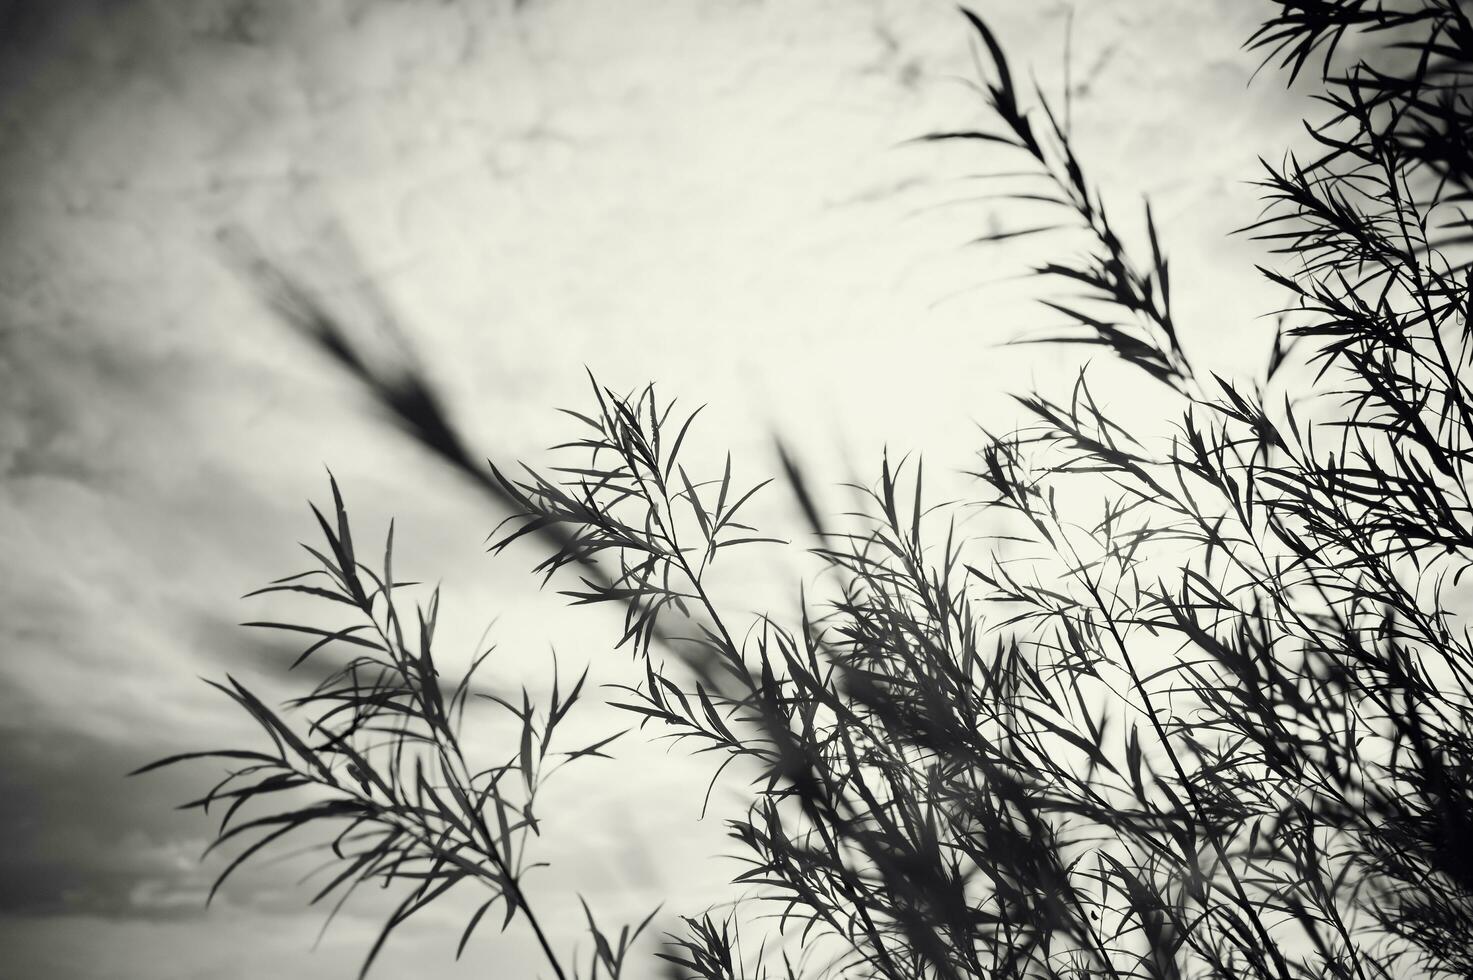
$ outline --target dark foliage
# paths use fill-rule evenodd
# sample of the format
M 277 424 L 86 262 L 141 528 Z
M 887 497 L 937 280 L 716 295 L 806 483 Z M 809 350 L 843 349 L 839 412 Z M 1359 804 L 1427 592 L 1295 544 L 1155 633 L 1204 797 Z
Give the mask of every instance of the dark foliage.
M 1141 249 L 1115 227 L 1048 98 L 1022 89 L 986 23 L 966 14 L 988 62 L 987 126 L 934 135 L 997 159 L 1019 204 L 1060 216 L 1037 230 L 1073 236 L 1083 253 L 1036 268 L 1072 342 L 1098 346 L 1157 380 L 1176 409 L 1173 431 L 1155 442 L 1112 421 L 1084 374 L 1066 395 L 1022 395 L 1034 423 L 981 447 L 975 501 L 928 504 L 921 463 L 883 461 L 859 515 L 825 516 L 786 450 L 781 463 L 830 572 L 797 621 L 736 622 L 711 593 L 707 569 L 730 549 L 773 541 L 740 521 L 756 488 L 737 482 L 729 456 L 721 475 L 688 473 L 681 454 L 694 420 L 647 388 L 625 396 L 597 383 L 561 466 L 476 476 L 513 515 L 494 538 L 498 553 L 528 534 L 551 548 L 535 569 L 577 603 L 610 603 L 624 609 L 622 637 L 644 674 L 617 699 L 639 721 L 756 774 L 750 808 L 729 826 L 745 898 L 731 917 L 690 916 L 666 944 L 662 961 L 682 977 L 1326 977 L 1473 975 L 1473 641 L 1455 615 L 1473 541 L 1473 394 L 1467 383 L 1470 225 L 1473 27 L 1455 1 L 1281 0 L 1250 44 L 1293 77 L 1318 70 L 1325 116 L 1308 124 L 1317 156 L 1264 165 L 1264 214 L 1246 228 L 1283 258 L 1262 272 L 1284 289 L 1283 324 L 1262 379 L 1205 378 L 1188 359 L 1172 309 L 1169 265 L 1148 209 Z M 259 624 L 309 634 L 314 651 L 346 645 L 353 659 L 295 704 L 305 735 L 235 682 L 222 687 L 269 735 L 268 749 L 202 753 L 240 765 L 199 803 L 227 808 L 219 840 L 252 840 L 224 873 L 295 829 L 340 824 L 326 896 L 375 879 L 400 883 L 407 894 L 384 933 L 455 885 L 480 886 L 499 919 L 543 933 L 521 890 L 523 849 L 555 727 L 582 692 L 498 702 L 521 726 L 505 760 L 482 770 L 462 757 L 457 731 L 467 688 L 442 688 L 432 661 L 434 600 L 411 617 L 396 598 L 389 548 L 378 572 L 357 558 L 337 489 L 314 576 L 276 583 L 345 609 L 351 625 Z M 467 453 L 425 384 L 381 385 L 333 327 L 314 325 L 310 335 L 364 380 L 427 446 L 468 472 Z M 588 916 L 596 947 L 586 975 L 619 975 L 638 927 L 610 940 Z M 958 530 L 963 508 L 980 504 L 999 518 L 1006 540 L 971 539 Z M 575 969 L 544 941 L 549 969 L 562 978 Z M 599 755 L 603 742 L 561 757 Z

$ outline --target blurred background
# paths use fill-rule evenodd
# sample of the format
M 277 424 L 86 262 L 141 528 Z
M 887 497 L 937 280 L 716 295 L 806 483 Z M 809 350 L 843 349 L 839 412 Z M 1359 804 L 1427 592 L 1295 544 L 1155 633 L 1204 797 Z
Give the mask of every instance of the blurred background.
M 196 813 L 171 809 L 211 782 L 200 770 L 128 780 L 122 774 L 158 756 L 249 739 L 249 726 L 199 679 L 229 673 L 282 696 L 292 650 L 235 626 L 271 610 L 243 593 L 303 567 L 294 543 L 314 536 L 307 500 L 325 497 L 330 466 L 366 540 L 397 518 L 396 570 L 443 586 L 445 656 L 465 658 L 494 619 L 490 687 L 547 684 L 554 647 L 565 673 L 592 662 L 599 682 L 628 675 L 613 612 L 567 610 L 529 574 L 535 546 L 491 558 L 483 541 L 503 515 L 480 489 L 396 429 L 355 381 L 274 313 L 240 260 L 243 242 L 289 273 L 387 364 L 413 355 L 478 457 L 539 462 L 588 400 L 585 367 L 616 389 L 657 381 L 665 396 L 708 406 L 691 440 L 716 467 L 728 448 L 745 483 L 778 474 L 774 435 L 783 437 L 833 510 L 848 504 L 837 483 L 874 475 L 881 452 L 924 452 L 938 497 L 964 495 L 979 425 L 1004 429 L 1017 417 L 1009 392 L 1066 384 L 1084 355 L 1005 342 L 1048 325 L 1023 274 L 1039 245 L 966 243 L 1029 221 L 999 208 L 978 173 L 1007 168 L 997 151 L 906 140 L 981 122 L 971 34 L 953 4 L 926 0 L 320 0 L 9 0 L 0 10 L 0 768 L 0 975 L 19 978 L 352 977 L 379 925 L 382 902 L 350 906 L 316 944 L 326 910 L 308 909 L 295 864 L 244 874 L 206 910 L 202 901 L 220 860 L 198 861 L 211 829 Z M 1274 298 L 1253 270 L 1259 247 L 1228 233 L 1256 216 L 1255 160 L 1291 146 L 1303 105 L 1241 48 L 1265 6 L 1242 0 L 976 1 L 1014 60 L 1056 99 L 1068 87 L 1078 148 L 1128 228 L 1148 195 L 1170 256 L 1185 349 L 1202 363 L 1253 374 L 1266 358 Z M 657 928 L 731 896 L 718 812 L 742 787 L 720 785 L 705 821 L 700 800 L 714 766 L 636 736 L 549 796 L 536 901 L 562 911 L 552 928 L 564 948 L 581 941 L 576 888 L 603 918 L 637 920 L 664 901 Z M 455 964 L 460 907 L 413 919 L 390 943 L 375 976 L 533 975 L 528 937 L 485 930 Z M 772 556 L 729 580 L 729 602 L 787 612 L 808 565 Z M 767 527 L 805 544 L 792 498 L 774 484 L 758 515 Z M 1124 408 L 1158 418 L 1171 407 L 1136 381 L 1118 394 Z M 607 734 L 621 719 L 594 706 L 582 724 Z

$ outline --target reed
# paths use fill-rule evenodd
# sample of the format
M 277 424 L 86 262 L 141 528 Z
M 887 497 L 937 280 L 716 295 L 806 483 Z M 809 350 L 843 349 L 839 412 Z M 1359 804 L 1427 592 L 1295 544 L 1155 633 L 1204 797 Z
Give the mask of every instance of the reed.
M 244 843 L 220 878 L 297 830 L 331 827 L 332 877 L 313 902 L 381 881 L 404 894 L 363 968 L 397 924 L 457 886 L 485 896 L 458 945 L 486 918 L 531 930 L 554 977 L 647 975 L 659 967 L 681 977 L 1354 978 L 1473 976 L 1473 640 L 1457 620 L 1457 589 L 1473 552 L 1473 428 L 1466 203 L 1473 192 L 1473 26 L 1457 0 L 1277 0 L 1249 44 L 1291 80 L 1317 74 L 1322 116 L 1306 120 L 1316 155 L 1262 166 L 1263 213 L 1242 229 L 1272 249 L 1263 273 L 1283 290 L 1281 325 L 1261 378 L 1204 377 L 1183 348 L 1166 254 L 1148 207 L 1142 243 L 1117 229 L 1050 98 L 1021 86 L 987 23 L 964 12 L 988 67 L 979 89 L 989 124 L 925 137 L 980 156 L 1022 207 L 1050 209 L 1060 257 L 1036 267 L 1042 301 L 1066 326 L 1051 342 L 1093 345 L 1158 382 L 1175 418 L 1161 438 L 1127 430 L 1104 409 L 1087 372 L 1067 391 L 1019 393 L 1031 423 L 982 441 L 970 500 L 930 503 L 921 462 L 881 460 L 859 515 L 823 515 L 800 466 L 784 451 L 782 478 L 817 533 L 825 574 L 792 622 L 725 609 L 709 583 L 710 565 L 731 549 L 787 546 L 743 522 L 755 492 L 732 472 L 690 473 L 682 451 L 700 427 L 652 386 L 623 393 L 594 381 L 556 468 L 479 468 L 412 364 L 383 375 L 288 283 L 286 310 L 414 435 L 479 483 L 510 516 L 494 535 L 494 552 L 529 537 L 545 550 L 533 571 L 577 603 L 614 605 L 644 677 L 614 696 L 639 732 L 651 727 L 755 772 L 749 808 L 729 825 L 744 900 L 726 917 L 698 912 L 671 924 L 659 966 L 627 957 L 650 918 L 610 936 L 587 917 L 595 954 L 584 966 L 551 946 L 540 923 L 571 908 L 532 908 L 521 887 L 538 786 L 554 766 L 602 754 L 609 742 L 554 750 L 555 729 L 585 693 L 581 679 L 543 703 L 489 699 L 518 726 L 501 759 L 467 760 L 457 733 L 468 686 L 441 681 L 433 656 L 436 598 L 408 605 L 392 572 L 392 536 L 375 568 L 356 547 L 336 483 L 311 572 L 274 583 L 349 616 L 349 624 L 255 623 L 308 637 L 302 660 L 339 647 L 349 659 L 279 713 L 234 680 L 217 686 L 263 730 L 259 747 L 185 753 L 156 764 L 215 758 L 233 767 L 196 805 L 225 808 L 218 844 Z M 963 534 L 961 516 L 987 507 L 1007 540 Z

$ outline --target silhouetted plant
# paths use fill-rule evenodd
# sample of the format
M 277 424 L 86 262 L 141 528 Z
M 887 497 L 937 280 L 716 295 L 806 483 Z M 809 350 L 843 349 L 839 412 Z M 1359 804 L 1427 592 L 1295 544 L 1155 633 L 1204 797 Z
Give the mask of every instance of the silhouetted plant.
M 1457 589 L 1473 548 L 1473 429 L 1466 245 L 1473 29 L 1456 1 L 1282 0 L 1250 43 L 1296 76 L 1318 61 L 1328 115 L 1307 125 L 1319 156 L 1264 166 L 1265 213 L 1246 228 L 1286 261 L 1263 271 L 1287 296 L 1264 378 L 1204 376 L 1183 349 L 1164 250 L 1148 208 L 1143 258 L 1115 226 L 1047 97 L 1021 91 L 990 28 L 966 14 L 992 67 L 982 87 L 989 125 L 929 136 L 1007 155 L 1008 196 L 1060 218 L 1026 231 L 1071 233 L 1086 251 L 1036 267 L 1042 281 L 1080 294 L 1044 303 L 1068 322 L 1064 341 L 1100 346 L 1161 383 L 1178 419 L 1156 439 L 1112 420 L 1083 372 L 1067 395 L 1021 395 L 1032 423 L 981 446 L 975 500 L 928 503 L 921 462 L 883 460 L 860 514 L 825 516 L 786 449 L 781 464 L 829 570 L 795 622 L 733 614 L 712 591 L 707 570 L 732 547 L 775 543 L 740 520 L 756 488 L 737 482 L 729 455 L 720 476 L 688 473 L 682 454 L 694 421 L 648 387 L 626 395 L 597 383 L 562 466 L 476 476 L 512 515 L 493 539 L 497 553 L 527 535 L 552 547 L 534 570 L 576 602 L 615 604 L 644 679 L 622 690 L 618 706 L 698 750 L 718 753 L 756 775 L 749 809 L 729 824 L 745 898 L 728 917 L 688 916 L 660 955 L 683 977 L 1325 977 L 1473 975 L 1473 639 L 1456 623 Z M 522 894 L 523 854 L 554 728 L 583 691 L 497 703 L 520 721 L 506 761 L 481 770 L 464 759 L 457 733 L 467 688 L 442 689 L 432 658 L 434 600 L 412 618 L 398 610 L 389 549 L 378 573 L 358 559 L 335 485 L 336 523 L 322 520 L 321 584 L 275 584 L 348 609 L 353 625 L 260 624 L 311 634 L 315 650 L 347 645 L 354 658 L 294 706 L 306 714 L 305 736 L 234 681 L 221 688 L 262 725 L 275 749 L 193 753 L 242 763 L 199 803 L 228 807 L 220 841 L 258 834 L 224 873 L 294 829 L 342 823 L 327 894 L 371 880 L 400 881 L 408 893 L 384 932 L 462 881 L 485 888 L 488 908 L 531 926 L 555 975 L 571 976 Z M 383 384 L 326 319 L 306 318 L 312 336 L 367 382 L 412 434 L 467 472 L 469 456 L 424 383 Z M 611 941 L 587 916 L 596 947 L 588 974 L 619 976 L 639 926 Z M 989 508 L 1004 533 L 992 539 L 964 535 L 960 518 L 975 504 Z M 281 794 L 300 802 L 236 822 L 240 808 Z M 1335 54 L 1352 35 L 1363 48 L 1352 60 Z M 796 962 L 782 937 L 805 939 Z M 606 741 L 565 755 L 598 756 Z

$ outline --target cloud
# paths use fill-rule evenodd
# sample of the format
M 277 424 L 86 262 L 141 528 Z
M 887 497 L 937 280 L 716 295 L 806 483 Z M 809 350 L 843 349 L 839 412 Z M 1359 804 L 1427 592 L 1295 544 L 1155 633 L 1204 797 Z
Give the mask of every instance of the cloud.
M 196 896 L 207 879 L 197 860 L 204 843 L 200 822 L 171 816 L 163 802 L 186 792 L 178 777 L 147 782 L 123 776 L 145 760 L 155 741 L 148 737 L 122 743 L 35 724 L 7 729 L 0 738 L 0 912 L 30 914 L 83 913 L 108 917 L 174 918 L 199 912 L 200 904 L 186 910 L 182 896 Z

